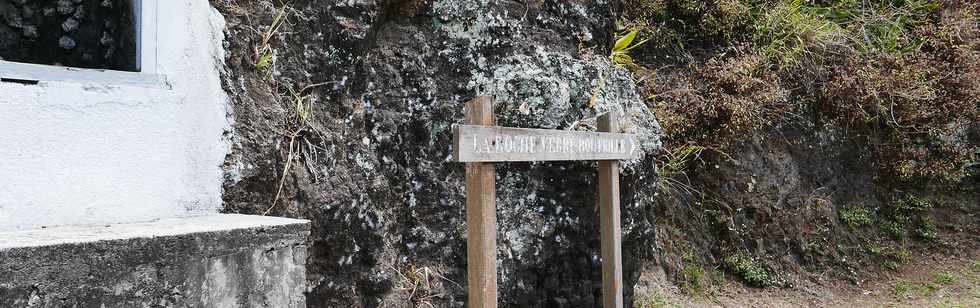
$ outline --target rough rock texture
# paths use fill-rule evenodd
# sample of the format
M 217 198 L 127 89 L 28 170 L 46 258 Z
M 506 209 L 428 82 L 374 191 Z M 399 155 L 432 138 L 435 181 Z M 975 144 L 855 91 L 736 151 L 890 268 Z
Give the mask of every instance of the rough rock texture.
M 22 0 L 0 0 L 0 59 L 10 61 L 40 64 L 51 64 L 87 68 L 123 70 L 138 70 L 136 59 L 136 38 L 132 2 L 128 0 L 60 0 L 27 1 Z
M 477 95 L 494 95 L 499 125 L 535 128 L 594 130 L 595 115 L 612 109 L 627 113 L 626 131 L 641 134 L 646 153 L 658 151 L 660 128 L 636 90 L 631 74 L 607 61 L 617 7 L 608 1 L 505 1 L 492 0 L 392 1 L 353 0 L 333 1 L 290 1 L 284 11 L 277 2 L 212 0 L 228 21 L 227 71 L 223 83 L 232 100 L 235 125 L 233 153 L 227 158 L 226 212 L 274 214 L 312 219 L 313 225 L 308 274 L 311 284 L 309 305 L 331 307 L 433 304 L 460 307 L 465 303 L 465 221 L 462 164 L 450 162 L 452 125 L 462 121 L 464 102 Z M 597 306 L 600 299 L 600 264 L 595 187 L 596 165 L 590 162 L 501 164 L 497 170 L 501 306 Z M 627 287 L 639 276 L 629 254 L 634 239 L 654 232 L 644 213 L 653 192 L 654 169 L 649 154 L 645 159 L 625 164 L 622 194 Z M 265 49 L 262 38 L 281 10 L 287 21 L 271 37 L 272 65 L 258 65 Z M 594 108 L 586 106 L 598 86 L 599 99 Z M 602 73 L 610 76 L 599 86 Z
M 779 125 L 740 132 L 729 147 L 704 149 L 684 163 L 698 168 L 674 168 L 673 179 L 657 179 L 657 168 L 677 158 L 659 151 L 660 126 L 649 110 L 658 101 L 638 96 L 633 75 L 607 61 L 621 1 L 391 0 L 291 1 L 284 7 L 271 1 L 212 0 L 229 22 L 224 86 L 232 99 L 235 145 L 226 162 L 225 211 L 303 217 L 313 220 L 308 299 L 310 306 L 463 306 L 465 302 L 465 237 L 462 165 L 450 162 L 450 126 L 461 122 L 463 102 L 477 95 L 494 95 L 499 125 L 540 128 L 593 130 L 595 114 L 616 108 L 629 114 L 627 130 L 644 136 L 645 158 L 625 164 L 622 188 L 626 300 L 633 303 L 650 281 L 692 283 L 683 271 L 703 266 L 702 273 L 728 271 L 732 279 L 746 278 L 724 260 L 742 256 L 761 285 L 795 287 L 831 278 L 860 282 L 866 274 L 908 257 L 911 248 L 943 249 L 978 243 L 976 185 L 959 190 L 947 187 L 899 188 L 880 184 L 867 140 L 856 140 L 840 128 L 804 116 L 799 125 Z M 569 163 L 516 163 L 498 165 L 498 249 L 500 306 L 596 307 L 600 296 L 600 265 L 593 162 Z M 646 83 L 670 81 L 674 72 L 697 70 L 682 63 L 637 53 L 637 60 L 657 71 L 640 75 Z M 772 96 L 782 102 L 799 99 L 784 91 L 768 92 L 770 79 L 752 79 L 764 95 L 745 99 L 747 103 Z M 870 225 L 850 228 L 840 216 L 857 208 L 871 212 Z M 928 209 L 899 209 L 904 199 L 914 197 L 936 203 Z M 717 101 L 706 99 L 691 103 L 719 116 Z M 690 78 L 691 87 L 715 87 L 701 78 Z M 877 224 L 900 223 L 890 236 Z M 600 94 L 596 108 L 586 107 L 594 91 Z M 282 27 L 273 27 L 278 14 L 286 17 Z M 723 80 L 717 91 L 732 91 Z M 709 78 L 717 68 L 702 68 Z M 681 99 L 690 90 L 677 89 Z
M 261 221 L 246 227 L 239 215 L 219 215 L 193 218 L 170 219 L 149 223 L 83 227 L 64 227 L 0 234 L 0 307 L 305 307 L 306 282 L 304 268 L 306 259 L 309 225 L 302 221 L 263 217 Z M 183 230 L 198 229 L 203 225 L 210 231 L 190 232 Z

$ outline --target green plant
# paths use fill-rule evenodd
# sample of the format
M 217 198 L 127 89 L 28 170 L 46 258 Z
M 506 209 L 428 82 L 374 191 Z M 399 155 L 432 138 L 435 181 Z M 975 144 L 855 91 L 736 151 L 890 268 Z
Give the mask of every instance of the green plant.
M 309 125 L 313 115 L 313 106 L 308 101 L 309 96 L 302 94 L 310 88 L 308 87 L 296 92 L 293 88 L 288 88 L 291 99 L 291 106 L 301 127 L 304 127 Z
M 621 33 L 617 35 L 618 38 L 611 51 L 609 58 L 614 64 L 622 66 L 634 64 L 634 60 L 630 51 L 640 46 L 648 40 L 644 40 L 633 43 L 640 31 L 639 29 L 634 29 L 624 34 Z
M 908 219 L 900 219 L 903 217 L 900 217 L 896 219 L 891 219 L 885 220 L 880 222 L 880 228 L 891 236 L 896 239 L 901 239 L 905 237 L 906 233 L 906 223 L 903 221 Z
M 894 246 L 884 245 L 873 245 L 868 248 L 870 253 L 880 259 L 880 264 L 882 268 L 894 271 L 898 270 L 901 264 L 906 262 L 912 253 L 907 249 Z
M 934 282 L 939 285 L 949 285 L 955 282 L 955 278 L 952 273 L 948 272 L 938 272 L 934 274 Z
M 894 294 L 899 297 L 910 297 L 913 291 L 917 290 L 917 286 L 913 283 L 909 281 L 905 280 L 901 280 L 895 283 L 894 290 Z
M 657 187 L 658 193 L 669 193 L 680 190 L 689 190 L 690 186 L 677 179 L 681 177 L 686 177 L 686 171 L 690 163 L 694 160 L 700 159 L 700 155 L 706 148 L 700 146 L 690 145 L 684 145 L 672 151 L 668 151 L 658 159 L 657 168 Z
M 609 58 L 611 62 L 617 66 L 630 66 L 634 65 L 632 56 L 630 51 L 642 45 L 646 40 L 633 43 L 640 30 L 636 28 L 625 34 L 622 33 L 616 34 L 617 39 L 610 53 Z M 597 102 L 601 91 L 604 89 L 606 80 L 614 68 L 610 68 L 600 72 L 600 77 L 597 84 L 593 89 L 592 94 L 587 106 L 592 109 Z
M 700 263 L 692 252 L 688 252 L 683 257 L 684 265 L 680 272 L 680 285 L 687 295 L 703 295 L 711 284 L 711 279 L 710 275 Z
M 900 267 L 899 263 L 893 260 L 883 260 L 880 264 L 882 268 L 893 271 L 897 271 Z
M 753 21 L 752 4 L 753 0 L 720 0 L 700 1 L 684 0 L 680 1 L 670 0 L 624 0 L 624 23 L 645 25 L 651 31 L 643 33 L 652 38 L 653 48 L 662 49 L 671 49 L 676 45 L 678 51 L 684 50 L 684 39 L 694 44 L 715 43 L 726 43 L 732 40 L 743 38 L 748 26 Z
M 700 155 L 708 148 L 702 146 L 692 145 L 684 145 L 668 152 L 667 156 L 659 166 L 658 171 L 658 176 L 665 178 L 670 178 L 679 175 L 684 175 L 689 164 L 694 160 L 700 159 Z
M 940 288 L 940 284 L 932 282 L 914 282 L 906 280 L 899 280 L 894 287 L 894 293 L 897 297 L 906 298 L 911 298 L 915 296 L 927 296 L 933 293 Z
M 749 285 L 755 287 L 769 287 L 776 284 L 776 280 L 773 275 L 762 267 L 756 264 L 752 258 L 739 254 L 724 257 L 724 264 L 727 269 L 739 277 Z
M 691 264 L 685 264 L 680 273 L 681 277 L 681 284 L 686 293 L 690 295 L 697 295 L 702 293 L 706 283 L 705 280 L 705 274 L 704 269 L 699 266 Z
M 272 75 L 271 68 L 275 61 L 275 51 L 271 44 L 272 38 L 278 33 L 280 29 L 285 23 L 287 19 L 286 13 L 288 8 L 285 4 L 282 4 L 272 22 L 260 36 L 260 41 L 254 48 L 253 60 L 256 70 L 264 74 L 265 80 L 270 80 Z
M 668 298 L 660 290 L 656 290 L 656 291 L 648 293 L 636 300 L 633 307 L 636 308 L 657 308 L 680 307 L 670 302 Z
M 904 197 L 894 202 L 894 209 L 899 212 L 904 213 L 914 213 L 921 212 L 928 209 L 932 208 L 931 203 L 927 200 L 917 196 L 909 194 Z
M 829 5 L 812 4 L 799 0 L 780 1 L 771 9 L 764 6 L 756 9 L 762 10 L 761 17 L 755 28 L 754 38 L 765 54 L 786 64 L 793 64 L 805 57 L 813 57 L 830 46 L 845 46 L 849 43 L 858 50 L 865 53 L 878 52 L 903 55 L 918 49 L 926 40 L 914 34 L 910 29 L 926 22 L 930 13 L 940 7 L 938 2 L 927 0 L 881 1 L 863 1 L 847 0 L 830 2 Z
M 915 229 L 914 231 L 916 236 L 921 239 L 929 241 L 937 239 L 937 234 L 936 227 L 928 217 L 920 217 L 921 221 Z
M 848 225 L 850 228 L 854 229 L 872 224 L 873 222 L 870 211 L 861 205 L 851 205 L 840 210 L 839 214 L 841 221 Z
M 916 50 L 927 40 L 923 37 L 918 36 L 910 29 L 927 22 L 931 13 L 937 10 L 940 6 L 939 2 L 931 0 L 873 1 L 862 1 L 848 0 L 832 2 L 830 6 L 813 6 L 806 8 L 817 15 L 824 17 L 846 28 L 851 39 L 859 50 L 866 53 L 877 52 L 904 55 Z
M 835 44 L 840 44 L 841 30 L 837 24 L 815 15 L 803 5 L 801 0 L 780 1 L 772 8 L 761 8 L 764 12 L 755 26 L 754 40 L 765 55 L 785 65 L 795 65 L 806 56 L 812 58 L 818 55 L 816 52 Z

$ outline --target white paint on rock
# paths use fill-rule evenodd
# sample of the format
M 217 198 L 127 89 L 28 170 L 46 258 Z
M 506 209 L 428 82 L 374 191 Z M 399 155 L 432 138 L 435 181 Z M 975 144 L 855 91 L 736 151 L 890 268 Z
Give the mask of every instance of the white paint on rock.
M 222 136 L 229 128 L 227 98 L 220 86 L 219 67 L 223 61 L 223 18 L 205 0 L 159 0 L 156 74 L 164 74 L 172 87 L 165 89 L 84 82 L 41 82 L 35 86 L 0 82 L 0 231 L 20 230 L 56 225 L 97 224 L 143 221 L 167 217 L 178 217 L 217 212 L 221 205 L 222 170 L 221 165 L 230 145 Z

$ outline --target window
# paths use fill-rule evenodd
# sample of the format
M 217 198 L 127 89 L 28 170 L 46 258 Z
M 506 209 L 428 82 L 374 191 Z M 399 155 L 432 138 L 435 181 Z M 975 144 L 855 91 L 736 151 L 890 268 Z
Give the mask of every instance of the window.
M 103 81 L 109 83 L 165 83 L 160 76 L 154 75 L 156 64 L 156 0 L 0 0 L 0 77 L 5 81 L 32 82 L 43 81 Z

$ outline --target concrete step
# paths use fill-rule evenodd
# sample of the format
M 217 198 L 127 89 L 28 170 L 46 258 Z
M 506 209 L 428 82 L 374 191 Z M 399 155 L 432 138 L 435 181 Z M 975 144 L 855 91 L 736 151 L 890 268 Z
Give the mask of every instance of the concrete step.
M 165 307 L 305 307 L 306 276 L 305 269 L 309 221 L 283 218 L 232 214 L 216 214 L 196 217 L 162 219 L 150 222 L 91 226 L 68 226 L 0 233 L 0 307 L 142 307 L 154 305 Z

